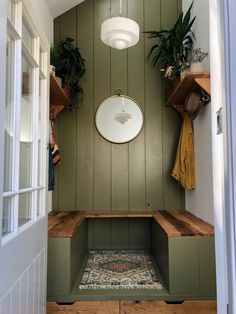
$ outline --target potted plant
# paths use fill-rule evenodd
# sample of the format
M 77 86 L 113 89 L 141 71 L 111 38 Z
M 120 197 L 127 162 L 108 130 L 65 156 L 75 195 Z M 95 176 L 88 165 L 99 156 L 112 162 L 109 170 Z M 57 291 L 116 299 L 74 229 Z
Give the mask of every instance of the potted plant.
M 56 44 L 51 48 L 50 55 L 51 62 L 55 67 L 56 76 L 60 77 L 62 80 L 62 84 L 63 88 L 68 95 L 71 101 L 72 106 L 77 107 L 81 105 L 82 101 L 83 94 L 83 90 L 79 82 L 80 78 L 84 75 L 85 71 L 85 60 L 82 56 L 78 47 L 73 44 L 74 39 L 70 38 L 65 38 L 65 39 Z
M 207 52 L 203 52 L 201 48 L 197 48 L 197 49 L 192 50 L 190 57 L 190 71 L 193 72 L 203 72 L 204 68 L 203 67 L 203 63 L 204 59 L 208 57 L 208 53 Z
M 194 35 L 191 29 L 196 18 L 197 17 L 191 18 L 191 10 L 193 5 L 193 1 L 192 3 L 184 16 L 183 11 L 179 17 L 172 29 L 166 29 L 159 31 L 146 31 L 148 38 L 157 38 L 157 42 L 152 47 L 148 55 L 148 60 L 150 60 L 152 66 L 159 64 L 161 65 L 161 70 L 164 74 L 164 78 L 173 83 L 176 78 L 179 79 L 181 71 L 187 66 L 188 58 L 189 54 L 192 50 Z

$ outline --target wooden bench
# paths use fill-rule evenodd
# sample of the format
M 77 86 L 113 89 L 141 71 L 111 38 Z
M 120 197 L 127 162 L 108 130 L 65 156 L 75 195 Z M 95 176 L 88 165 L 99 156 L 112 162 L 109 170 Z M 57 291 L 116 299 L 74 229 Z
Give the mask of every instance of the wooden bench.
M 50 212 L 48 218 L 48 237 L 72 237 L 79 225 L 83 222 L 85 218 L 152 218 L 160 225 L 167 235 L 171 237 L 188 236 L 214 236 L 214 230 L 213 226 L 188 212 L 184 211 L 133 211 L 129 212 L 117 211 L 112 212 L 108 211 L 69 212 L 68 212 L 63 211 L 59 212 Z
M 170 294 L 177 296 L 184 296 L 189 298 L 202 299 L 214 299 L 216 291 L 215 270 L 214 230 L 213 226 L 209 224 L 188 212 L 170 211 L 158 211 L 153 214 L 154 221 L 152 225 L 152 230 L 151 234 L 152 242 L 151 248 L 157 262 L 160 271 Z
M 132 219 L 139 218 L 151 220 L 150 229 L 150 248 L 154 255 L 162 277 L 170 295 L 180 298 L 211 299 L 215 297 L 215 273 L 214 250 L 214 229 L 211 225 L 191 214 L 187 212 L 173 211 L 132 211 L 128 212 L 120 211 L 88 211 L 86 212 L 53 212 L 49 214 L 48 223 L 49 251 L 48 280 L 48 294 L 54 296 L 69 295 L 73 286 L 76 273 L 82 264 L 87 252 L 88 233 L 87 228 L 88 220 L 109 218 L 110 219 Z M 61 262 L 57 263 L 57 259 Z

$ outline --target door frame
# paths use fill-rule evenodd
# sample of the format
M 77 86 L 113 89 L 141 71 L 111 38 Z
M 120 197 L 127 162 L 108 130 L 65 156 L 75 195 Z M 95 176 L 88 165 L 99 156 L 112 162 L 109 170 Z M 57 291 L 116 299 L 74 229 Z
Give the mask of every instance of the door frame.
M 236 22 L 235 17 L 236 5 L 235 0 L 209 0 L 210 12 L 211 69 L 212 101 L 212 138 L 213 160 L 214 210 L 215 237 L 216 259 L 217 289 L 217 310 L 219 314 L 236 313 L 236 212 L 236 184 L 236 145 L 235 141 L 236 127 L 236 110 L 235 106 L 236 102 L 236 45 L 235 34 Z M 217 134 L 217 111 L 222 107 L 222 134 Z

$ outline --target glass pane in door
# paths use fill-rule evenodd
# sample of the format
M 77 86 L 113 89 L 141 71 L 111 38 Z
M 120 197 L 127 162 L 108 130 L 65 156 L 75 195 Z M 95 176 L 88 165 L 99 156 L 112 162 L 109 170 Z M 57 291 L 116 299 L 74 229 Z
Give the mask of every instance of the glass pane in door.
M 12 199 L 10 198 L 4 198 L 3 201 L 3 211 L 2 228 L 2 235 L 5 236 L 13 231 L 13 224 L 12 217 L 13 219 L 12 210 Z
M 21 103 L 20 126 L 20 170 L 19 185 L 20 189 L 32 187 L 32 171 L 33 149 L 33 141 L 32 143 L 33 137 L 32 127 L 33 121 L 33 104 L 34 106 L 33 97 L 33 92 L 32 88 L 33 84 L 32 85 L 33 78 L 32 74 L 33 70 L 27 60 L 22 56 L 22 92 Z
M 22 29 L 22 38 L 24 43 L 30 52 L 32 55 L 33 53 L 33 40 L 34 38 L 32 33 L 26 22 L 25 22 L 23 18 Z
M 4 161 L 4 191 L 6 192 L 12 190 L 12 175 L 13 141 L 14 136 L 13 127 L 13 117 L 14 113 L 13 106 L 13 80 L 14 58 L 14 41 L 7 35 L 6 56 L 6 92 L 5 115 L 5 138 Z
M 18 228 L 31 220 L 32 220 L 32 193 L 25 193 L 19 195 L 19 205 L 18 224 Z
M 15 6 L 13 2 L 11 1 L 13 0 L 8 0 L 8 16 L 9 20 L 13 23 L 11 24 L 14 24 L 14 6 Z

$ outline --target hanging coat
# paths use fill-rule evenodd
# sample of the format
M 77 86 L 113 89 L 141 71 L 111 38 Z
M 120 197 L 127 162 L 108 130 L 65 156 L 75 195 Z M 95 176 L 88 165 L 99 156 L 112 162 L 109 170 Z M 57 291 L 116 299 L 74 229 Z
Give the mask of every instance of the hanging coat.
M 193 131 L 188 112 L 183 112 L 183 122 L 177 150 L 176 158 L 173 170 L 171 174 L 185 189 L 194 189 L 196 185 L 195 180 L 195 160 L 194 156 L 193 137 Z

